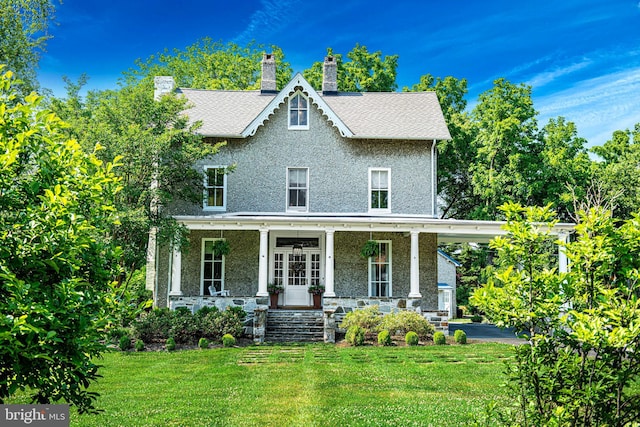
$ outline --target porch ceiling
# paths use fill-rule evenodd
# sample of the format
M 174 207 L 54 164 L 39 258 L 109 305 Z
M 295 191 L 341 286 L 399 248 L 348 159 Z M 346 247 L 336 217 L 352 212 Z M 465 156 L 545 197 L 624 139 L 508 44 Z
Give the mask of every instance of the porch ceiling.
M 277 231 L 289 230 L 308 231 L 368 231 L 409 233 L 413 231 L 438 234 L 438 242 L 487 242 L 497 236 L 507 234 L 501 227 L 506 223 L 502 221 L 478 221 L 439 219 L 423 216 L 390 215 L 382 216 L 334 214 L 328 215 L 308 214 L 300 215 L 268 214 L 227 214 L 207 216 L 175 216 L 176 220 L 191 230 L 262 230 L 266 229 Z M 559 223 L 551 230 L 552 234 L 568 234 L 572 232 L 575 224 L 565 223 Z

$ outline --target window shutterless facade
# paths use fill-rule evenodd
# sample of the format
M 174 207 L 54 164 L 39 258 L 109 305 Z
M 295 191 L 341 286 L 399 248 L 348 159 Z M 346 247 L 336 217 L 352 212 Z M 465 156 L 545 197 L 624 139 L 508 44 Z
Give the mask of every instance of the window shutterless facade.
M 223 255 L 215 255 L 213 249 L 215 241 L 220 239 L 202 239 L 201 262 L 201 291 L 203 295 L 212 295 L 212 290 L 214 293 L 224 291 L 224 272 L 225 260 Z
M 391 212 L 390 203 L 390 169 L 374 168 L 369 168 L 369 211 L 374 212 L 387 213 Z
M 374 297 L 391 297 L 392 293 L 391 270 L 392 270 L 391 257 L 391 241 L 378 241 L 379 252 L 377 256 L 369 258 L 368 262 L 369 268 L 369 296 Z
M 297 92 L 289 98 L 289 129 L 299 129 L 304 130 L 309 129 L 308 115 L 309 111 L 308 106 L 308 98 L 301 92 Z
M 205 174 L 204 181 L 204 197 L 203 210 L 213 210 L 222 211 L 226 210 L 227 186 L 227 174 L 225 173 L 226 169 L 224 166 L 205 166 L 204 169 Z
M 308 168 L 287 168 L 287 211 L 294 212 L 308 212 L 308 193 L 309 189 L 308 180 Z

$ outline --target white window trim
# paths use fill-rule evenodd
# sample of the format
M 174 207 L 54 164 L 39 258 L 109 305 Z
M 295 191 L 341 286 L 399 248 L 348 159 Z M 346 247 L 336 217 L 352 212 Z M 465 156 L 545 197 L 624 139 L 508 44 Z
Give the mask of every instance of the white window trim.
M 387 261 L 388 265 L 388 295 L 384 297 L 392 297 L 393 295 L 392 276 L 392 240 L 374 240 L 378 243 L 384 243 L 388 245 L 388 249 L 387 253 L 388 259 Z M 372 269 L 375 264 L 374 257 L 368 257 L 368 291 L 369 297 L 374 297 L 373 292 L 372 273 L 373 273 Z
M 204 165 L 203 168 L 204 175 L 203 180 L 203 211 L 226 211 L 227 199 L 227 173 L 224 173 L 223 178 L 223 206 L 207 206 L 208 198 L 208 178 L 207 169 L 221 169 L 226 170 L 228 166 L 220 165 Z
M 200 274 L 200 295 L 205 295 L 204 279 L 205 245 L 208 242 L 213 242 L 219 240 L 226 240 L 223 238 L 203 238 L 201 245 L 201 251 Z M 226 257 L 224 254 L 222 257 L 222 265 L 221 269 L 222 273 L 221 282 L 221 291 L 225 291 L 225 267 Z
M 391 168 L 372 168 L 374 167 L 368 169 L 368 186 L 367 201 L 368 209 L 369 213 L 391 213 L 391 193 L 392 195 L 391 186 Z M 371 184 L 372 180 L 372 172 L 377 172 L 379 171 L 383 171 L 387 172 L 388 182 L 388 186 L 387 190 L 388 194 L 387 203 L 387 208 L 373 208 L 371 204 L 371 194 L 373 189 Z
M 286 189 L 286 211 L 293 213 L 305 213 L 309 212 L 309 206 L 310 202 L 309 200 L 310 192 L 309 171 L 309 167 L 286 167 L 286 184 L 285 182 Z M 291 207 L 289 204 L 290 187 L 289 186 L 289 172 L 294 169 L 302 169 L 306 170 L 306 205 L 303 207 Z
M 309 98 L 302 92 L 298 90 L 291 95 L 288 100 L 288 108 L 287 106 L 288 113 L 287 118 L 288 130 L 309 130 L 310 114 L 310 105 Z M 302 96 L 306 100 L 307 108 L 307 125 L 291 125 L 291 111 L 290 100 L 299 95 Z

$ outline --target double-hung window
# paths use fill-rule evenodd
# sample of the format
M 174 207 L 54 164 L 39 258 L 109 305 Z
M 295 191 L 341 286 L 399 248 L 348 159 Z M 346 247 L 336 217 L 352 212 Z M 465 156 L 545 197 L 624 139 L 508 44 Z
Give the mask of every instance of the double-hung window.
M 216 255 L 214 252 L 214 242 L 221 239 L 203 239 L 202 244 L 201 275 L 201 279 L 203 295 L 220 295 L 224 289 L 224 255 Z
M 308 115 L 309 111 L 308 106 L 308 99 L 300 92 L 296 92 L 289 100 L 289 129 L 309 129 Z
M 378 241 L 378 254 L 369 258 L 369 295 L 372 297 L 392 297 L 391 278 L 391 241 Z
M 204 184 L 204 201 L 203 206 L 204 210 L 211 210 L 224 211 L 226 208 L 226 189 L 227 179 L 226 168 L 222 166 L 205 166 L 204 169 L 205 173 Z
M 388 213 L 391 211 L 390 206 L 390 169 L 386 168 L 369 168 L 369 210 L 372 212 Z
M 308 212 L 308 193 L 309 189 L 308 182 L 308 168 L 287 168 L 287 210 L 295 212 Z

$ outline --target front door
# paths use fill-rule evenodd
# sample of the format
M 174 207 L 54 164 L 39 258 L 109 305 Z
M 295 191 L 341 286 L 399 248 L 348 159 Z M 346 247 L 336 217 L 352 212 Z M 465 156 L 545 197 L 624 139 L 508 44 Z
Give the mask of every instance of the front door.
M 276 247 L 274 255 L 273 274 L 274 280 L 284 285 L 284 305 L 289 306 L 308 306 L 312 305 L 312 296 L 308 292 L 309 285 L 314 284 L 320 284 L 321 278 L 321 253 L 319 247 L 311 247 L 307 246 L 300 250 L 296 251 L 291 247 Z

